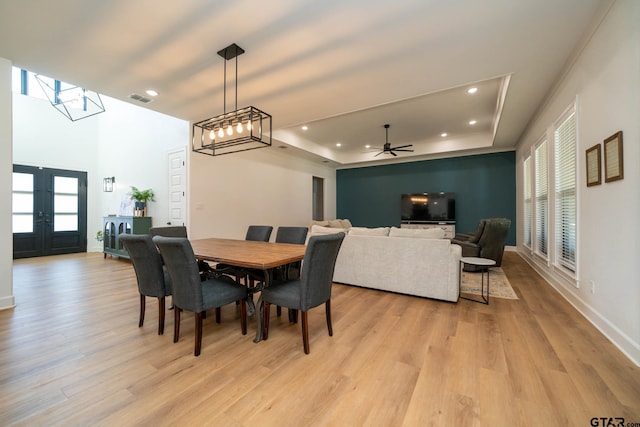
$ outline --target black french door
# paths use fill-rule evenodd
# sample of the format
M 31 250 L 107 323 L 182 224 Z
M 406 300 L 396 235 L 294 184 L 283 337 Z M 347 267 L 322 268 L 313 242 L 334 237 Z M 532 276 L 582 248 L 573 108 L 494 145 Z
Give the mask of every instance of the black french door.
M 13 259 L 71 253 L 86 252 L 87 246 L 87 173 L 83 172 L 18 165 L 13 165 L 12 201 L 13 253 Z

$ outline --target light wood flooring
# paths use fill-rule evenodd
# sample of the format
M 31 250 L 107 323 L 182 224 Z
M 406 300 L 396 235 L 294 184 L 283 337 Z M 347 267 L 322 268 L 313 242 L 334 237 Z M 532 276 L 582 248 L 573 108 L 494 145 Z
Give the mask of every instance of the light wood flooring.
M 281 318 L 272 317 L 269 340 L 254 345 L 255 317 L 249 320 L 247 336 L 240 333 L 238 308 L 233 304 L 222 308 L 222 324 L 216 324 L 212 315 L 205 319 L 202 356 L 193 357 L 193 314 L 183 313 L 180 343 L 172 344 L 173 312 L 168 312 L 164 336 L 157 336 L 157 302 L 148 298 L 145 326 L 138 328 L 138 296 L 134 272 L 129 262 L 93 253 L 14 261 L 15 309 L 0 311 L 0 426 L 161 426 L 166 425 L 271 426 L 589 426 L 592 417 L 624 417 L 626 423 L 640 423 L 640 370 L 554 291 L 516 253 L 506 253 L 503 268 L 520 300 L 492 298 L 488 306 L 465 300 L 450 303 L 335 284 L 332 301 L 334 337 L 327 335 L 323 306 L 310 311 L 310 356 L 303 353 L 299 325 L 288 324 L 286 310 Z

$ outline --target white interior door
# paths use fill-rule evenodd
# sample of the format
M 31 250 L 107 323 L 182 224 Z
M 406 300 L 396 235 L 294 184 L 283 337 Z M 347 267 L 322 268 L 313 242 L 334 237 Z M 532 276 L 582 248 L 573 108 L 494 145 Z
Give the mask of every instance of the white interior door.
M 168 170 L 169 172 L 169 217 L 170 221 L 168 225 L 186 225 L 186 151 L 184 148 L 176 151 L 169 152 L 168 156 L 169 166 Z

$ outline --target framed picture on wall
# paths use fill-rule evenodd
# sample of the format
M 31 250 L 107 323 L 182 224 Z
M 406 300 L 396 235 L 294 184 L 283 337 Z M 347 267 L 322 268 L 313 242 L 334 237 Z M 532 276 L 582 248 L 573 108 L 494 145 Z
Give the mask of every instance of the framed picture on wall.
M 601 184 L 601 144 L 597 144 L 592 147 L 586 150 L 586 164 L 587 187 L 593 186 Z
M 605 182 L 610 182 L 623 179 L 624 176 L 623 171 L 623 135 L 621 130 L 604 140 L 605 177 Z

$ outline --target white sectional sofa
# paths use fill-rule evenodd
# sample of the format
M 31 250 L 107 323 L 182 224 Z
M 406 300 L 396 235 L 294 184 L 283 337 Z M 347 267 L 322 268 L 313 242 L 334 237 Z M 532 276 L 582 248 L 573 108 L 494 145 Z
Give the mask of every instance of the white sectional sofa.
M 334 282 L 448 301 L 457 302 L 459 295 L 458 283 L 460 271 L 459 261 L 461 257 L 461 247 L 444 238 L 444 232 L 440 229 L 418 230 L 409 230 L 392 227 L 368 228 L 353 227 L 349 229 L 329 228 L 312 225 L 309 236 L 343 231 L 347 233 L 340 249 L 335 267 Z

